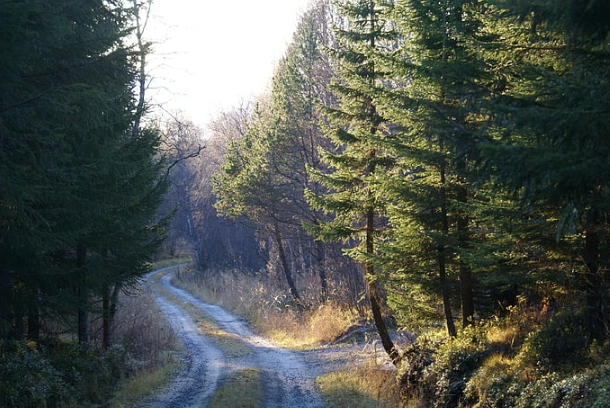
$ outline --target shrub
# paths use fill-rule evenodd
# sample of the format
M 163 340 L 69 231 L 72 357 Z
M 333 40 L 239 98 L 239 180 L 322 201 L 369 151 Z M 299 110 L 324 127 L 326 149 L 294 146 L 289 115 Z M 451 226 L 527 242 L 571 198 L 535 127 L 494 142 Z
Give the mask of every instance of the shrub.
M 587 361 L 588 348 L 591 343 L 591 336 L 582 312 L 563 311 L 553 316 L 546 325 L 528 336 L 523 347 L 520 357 L 524 365 L 530 365 L 553 370 L 562 369 L 569 369 L 573 367 L 582 365 Z
M 43 354 L 36 349 L 34 344 L 30 343 L 15 342 L 0 344 L 0 395 L 0 408 L 17 408 L 60 407 L 64 401 L 68 401 L 73 390 L 63 381 L 61 373 L 47 360 Z

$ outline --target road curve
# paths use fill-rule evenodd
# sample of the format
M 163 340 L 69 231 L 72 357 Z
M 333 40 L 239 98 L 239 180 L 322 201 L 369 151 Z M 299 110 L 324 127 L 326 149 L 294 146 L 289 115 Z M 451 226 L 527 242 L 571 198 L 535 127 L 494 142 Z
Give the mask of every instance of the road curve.
M 221 350 L 209 340 L 200 334 L 196 324 L 184 310 L 169 302 L 164 298 L 157 295 L 156 300 L 164 316 L 169 322 L 183 344 L 186 351 L 184 355 L 184 367 L 176 376 L 170 384 L 167 391 L 155 397 L 153 401 L 146 404 L 146 408 L 199 408 L 208 406 L 225 372 L 226 360 Z
M 236 359 L 229 359 L 208 339 L 198 331 L 195 324 L 182 309 L 157 295 L 157 300 L 162 311 L 171 323 L 183 342 L 187 351 L 187 366 L 176 378 L 170 387 L 170 391 L 146 408 L 174 408 L 207 407 L 218 384 L 233 367 L 254 368 L 260 371 L 264 408 L 326 408 L 315 384 L 316 370 L 302 358 L 301 353 L 282 348 L 256 334 L 240 319 L 218 306 L 204 303 L 185 291 L 170 284 L 173 271 L 160 278 L 160 283 L 183 300 L 190 303 L 213 318 L 223 330 L 239 337 L 252 351 L 250 355 Z

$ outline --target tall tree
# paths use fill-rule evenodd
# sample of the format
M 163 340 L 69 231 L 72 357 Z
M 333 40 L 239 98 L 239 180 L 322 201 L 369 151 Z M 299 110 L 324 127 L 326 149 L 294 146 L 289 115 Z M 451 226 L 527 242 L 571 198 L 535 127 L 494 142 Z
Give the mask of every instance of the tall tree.
M 484 116 L 481 103 L 486 97 L 486 88 L 480 85 L 485 76 L 485 67 L 475 48 L 485 41 L 479 33 L 481 25 L 480 16 L 482 7 L 477 1 L 459 0 L 446 0 L 432 4 L 418 0 L 397 2 L 395 20 L 403 36 L 397 49 L 386 53 L 386 59 L 393 76 L 387 83 L 379 100 L 380 111 L 394 123 L 393 137 L 386 140 L 386 145 L 398 159 L 396 172 L 385 180 L 385 188 L 393 204 L 390 219 L 392 226 L 392 239 L 388 240 L 386 266 L 399 272 L 397 276 L 407 284 L 439 288 L 449 335 L 453 337 L 457 334 L 453 317 L 452 292 L 454 272 L 459 277 L 463 325 L 472 324 L 474 316 L 473 271 L 474 264 L 472 234 L 474 204 L 469 189 L 470 172 L 477 153 L 476 146 L 482 137 Z M 436 270 L 437 284 L 429 276 L 430 270 Z
M 377 189 L 378 179 L 393 163 L 393 159 L 388 157 L 378 140 L 387 132 L 386 119 L 379 114 L 375 101 L 377 83 L 385 78 L 385 72 L 380 68 L 376 58 L 379 50 L 396 37 L 388 21 L 392 2 L 362 0 L 338 2 L 339 15 L 345 19 L 345 28 L 335 28 L 337 49 L 330 51 L 338 67 L 338 78 L 331 83 L 331 89 L 339 99 L 339 108 L 325 107 L 324 112 L 331 120 L 333 125 L 325 133 L 335 145 L 335 150 L 324 152 L 323 159 L 331 167 L 332 172 L 311 171 L 313 179 L 327 189 L 317 194 L 309 189 L 308 198 L 313 208 L 334 215 L 334 220 L 309 225 L 309 229 L 321 240 L 355 241 L 355 247 L 348 251 L 350 255 L 361 262 L 371 311 L 384 348 L 394 364 L 399 364 L 401 357 L 390 336 L 382 312 L 383 299 L 379 289 L 379 275 L 372 260 L 376 255 L 376 244 L 379 234 L 385 223 L 384 202 Z
M 494 55 L 499 74 L 505 78 L 504 85 L 496 100 L 494 112 L 497 120 L 490 143 L 482 146 L 488 169 L 494 171 L 501 186 L 514 192 L 525 206 L 547 224 L 555 225 L 555 237 L 546 229 L 546 249 L 551 252 L 561 240 L 565 249 L 570 251 L 573 259 L 581 259 L 582 263 L 573 277 L 578 292 L 584 294 L 584 313 L 593 338 L 609 334 L 607 280 L 602 272 L 606 267 L 608 256 L 608 185 L 610 179 L 607 173 L 609 152 L 607 111 L 610 77 L 608 43 L 610 9 L 606 2 L 566 0 L 549 3 L 515 1 L 496 1 L 503 24 L 494 27 L 501 34 L 501 50 Z M 545 230 L 538 230 L 534 237 L 538 239 Z
M 267 236 L 274 250 L 272 254 L 288 285 L 292 296 L 296 301 L 301 302 L 301 295 L 294 278 L 295 271 L 300 269 L 307 273 L 316 270 L 320 282 L 321 298 L 327 298 L 327 277 L 323 264 L 327 256 L 325 246 L 320 243 L 314 244 L 301 227 L 301 220 L 313 221 L 319 216 L 308 207 L 302 191 L 310 184 L 306 166 L 320 167 L 320 162 L 317 147 L 320 142 L 319 115 L 317 104 L 320 99 L 327 99 L 326 85 L 330 76 L 328 60 L 322 51 L 329 35 L 326 25 L 328 7 L 325 1 L 320 1 L 303 16 L 285 56 L 280 62 L 273 78 L 271 94 L 268 99 L 261 99 L 250 121 L 244 139 L 229 150 L 226 164 L 217 178 L 216 191 L 221 199 L 217 207 L 225 214 L 244 215 L 256 223 L 263 236 Z M 304 262 L 296 262 L 299 257 Z
M 0 279 L 4 297 L 0 304 L 1 334 L 20 337 L 23 313 L 30 312 L 33 336 L 38 314 L 79 314 L 78 334 L 82 342 L 87 342 L 87 314 L 91 306 L 90 297 L 110 282 L 124 281 L 126 271 L 107 270 L 107 258 L 117 256 L 115 252 L 130 245 L 143 249 L 145 242 L 158 241 L 149 227 L 149 217 L 161 192 L 155 159 L 157 135 L 154 131 L 133 134 L 137 116 L 133 88 L 137 76 L 128 39 L 133 10 L 119 2 L 93 1 L 84 6 L 70 1 L 49 3 L 32 0 L 7 4 L 1 15 L 3 22 L 0 35 L 8 37 L 0 52 L 17 61 L 0 80 L 0 174 L 3 181 L 0 187 Z M 142 271 L 150 252 L 123 252 L 124 263 L 135 267 L 129 274 Z M 18 55 L 12 45 L 22 50 L 30 49 L 26 54 Z M 127 224 L 131 225 L 129 232 L 122 230 Z

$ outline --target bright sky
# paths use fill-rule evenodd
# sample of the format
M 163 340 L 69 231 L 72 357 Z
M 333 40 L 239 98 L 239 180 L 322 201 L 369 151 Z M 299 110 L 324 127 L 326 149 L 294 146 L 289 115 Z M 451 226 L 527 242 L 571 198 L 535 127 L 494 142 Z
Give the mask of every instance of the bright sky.
M 153 0 L 152 19 L 145 34 L 148 39 L 154 41 L 153 55 L 149 57 L 149 73 L 152 79 L 148 95 L 165 110 L 171 113 L 182 112 L 182 117 L 204 126 L 220 112 L 238 105 L 243 101 L 251 100 L 265 90 L 272 76 L 276 64 L 285 52 L 300 17 L 310 4 L 310 0 Z

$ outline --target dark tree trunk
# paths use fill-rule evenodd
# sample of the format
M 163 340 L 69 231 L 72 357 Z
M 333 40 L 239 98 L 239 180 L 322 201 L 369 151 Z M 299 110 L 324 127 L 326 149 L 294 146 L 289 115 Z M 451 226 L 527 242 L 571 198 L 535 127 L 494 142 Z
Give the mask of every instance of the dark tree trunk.
M 89 316 L 88 311 L 88 306 L 87 273 L 86 269 L 87 257 L 87 248 L 83 245 L 77 245 L 77 267 L 79 276 L 76 278 L 78 287 L 77 290 L 78 303 L 77 320 L 77 326 L 78 340 L 80 344 L 88 344 L 89 339 L 88 336 L 88 320 Z
M 324 263 L 325 256 L 325 252 L 324 247 L 322 242 L 316 240 L 316 265 L 318 269 L 318 274 L 320 281 L 321 293 L 321 297 L 324 303 L 328 298 L 328 282 L 326 272 L 326 267 Z
M 31 307 L 28 316 L 27 337 L 29 341 L 38 342 L 40 339 L 40 332 L 41 328 L 40 319 L 40 315 L 39 311 L 37 307 Z
M 110 346 L 111 340 L 111 328 L 110 297 L 110 289 L 107 285 L 103 288 L 102 299 L 102 347 L 107 350 Z
M 13 302 L 11 301 L 12 297 L 12 280 L 10 274 L 0 265 L 0 341 L 9 339 L 12 326 Z
M 463 256 L 460 255 L 459 267 L 460 287 L 460 294 L 462 310 L 462 320 L 463 328 L 474 324 L 475 307 L 474 306 L 473 285 L 472 270 L 468 264 L 463 260 Z M 460 209 L 458 220 L 457 219 L 458 244 L 462 251 L 469 249 L 469 242 L 468 217 L 463 209 Z M 467 189 L 460 186 L 457 197 L 458 201 L 463 204 L 467 203 Z
M 598 210 L 592 208 L 589 212 L 585 234 L 584 258 L 586 266 L 583 285 L 585 296 L 586 318 L 592 334 L 595 338 L 602 338 L 604 334 L 605 322 L 605 301 L 604 294 L 600 291 L 601 287 L 600 274 L 600 227 L 601 218 Z
M 446 272 L 446 264 L 444 251 L 444 247 L 440 246 L 438 251 L 439 253 L 438 257 L 439 271 L 439 281 L 440 285 L 444 311 L 447 327 L 448 334 L 451 338 L 455 338 L 457 336 L 457 332 L 453 317 L 450 299 L 451 297 L 449 283 L 447 279 Z
M 294 300 L 299 307 L 303 306 L 302 301 L 295 284 L 289 264 L 287 258 L 284 247 L 282 242 L 278 224 L 275 224 L 274 229 L 274 236 L 278 250 L 278 254 L 283 271 L 292 296 Z
M 399 366 L 401 359 L 400 354 L 396 348 L 391 338 L 386 324 L 382 314 L 382 310 L 377 287 L 374 266 L 369 260 L 364 265 L 364 278 L 369 298 L 371 310 L 373 314 L 375 325 L 385 351 L 388 355 L 395 366 Z M 374 255 L 374 210 L 370 208 L 367 212 L 366 229 L 366 252 L 370 255 Z
M 121 288 L 121 284 L 116 284 L 112 290 L 108 287 L 104 288 L 102 301 L 103 305 L 103 331 L 102 338 L 103 348 L 107 349 L 111 346 L 112 340 L 112 324 L 117 310 L 118 298 Z
M 445 317 L 449 336 L 453 338 L 457 336 L 457 332 L 454 321 L 452 312 L 450 299 L 451 297 L 449 283 L 447 278 L 446 261 L 446 245 L 440 244 L 438 248 L 439 284 L 440 283 L 441 292 Z M 446 181 L 445 164 L 443 162 L 440 169 L 440 191 L 439 191 L 441 202 L 440 214 L 441 218 L 441 229 L 445 237 L 448 237 L 449 233 L 449 223 L 447 205 L 446 189 L 445 185 Z

